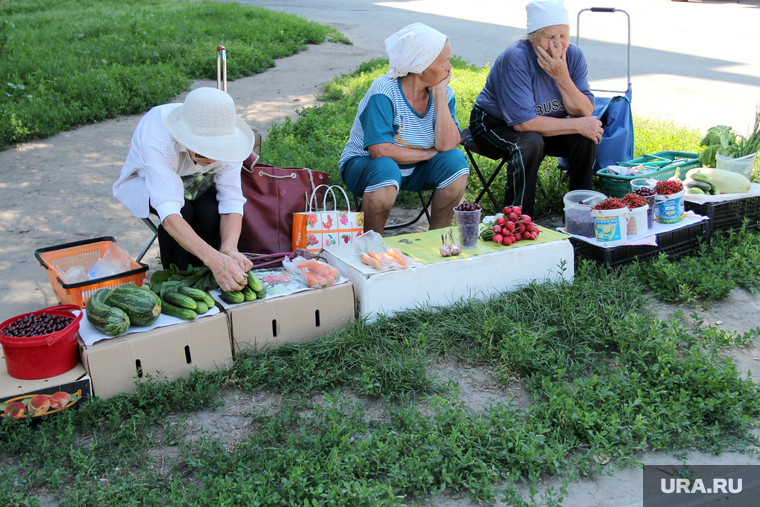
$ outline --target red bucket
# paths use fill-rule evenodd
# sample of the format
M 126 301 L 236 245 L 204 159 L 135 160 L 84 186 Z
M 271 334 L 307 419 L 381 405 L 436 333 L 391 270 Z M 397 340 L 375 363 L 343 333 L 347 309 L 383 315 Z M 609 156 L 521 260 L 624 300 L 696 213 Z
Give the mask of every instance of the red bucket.
M 0 324 L 0 341 L 5 359 L 8 375 L 18 379 L 32 380 L 53 377 L 68 372 L 78 364 L 77 336 L 82 315 L 81 308 L 76 305 L 61 305 L 14 317 Z M 2 334 L 4 329 L 18 320 L 30 315 L 40 315 L 44 313 L 54 316 L 65 317 L 74 317 L 73 321 L 63 329 L 49 334 L 27 337 L 13 337 Z M 79 314 L 75 316 L 71 310 L 80 310 Z

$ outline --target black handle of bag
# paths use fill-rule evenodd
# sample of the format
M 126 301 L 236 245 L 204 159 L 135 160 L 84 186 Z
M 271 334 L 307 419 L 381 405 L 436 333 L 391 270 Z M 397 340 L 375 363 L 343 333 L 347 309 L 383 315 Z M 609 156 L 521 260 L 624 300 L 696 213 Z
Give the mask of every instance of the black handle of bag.
M 630 102 L 632 93 L 631 72 L 631 29 L 630 16 L 628 12 L 622 9 L 618 9 L 613 7 L 593 7 L 582 9 L 578 12 L 577 19 L 576 45 L 580 47 L 580 17 L 583 12 L 587 11 L 591 12 L 610 13 L 620 12 L 624 14 L 627 18 L 628 37 L 627 38 L 627 90 L 591 90 L 593 91 L 597 91 L 613 93 L 624 93 Z

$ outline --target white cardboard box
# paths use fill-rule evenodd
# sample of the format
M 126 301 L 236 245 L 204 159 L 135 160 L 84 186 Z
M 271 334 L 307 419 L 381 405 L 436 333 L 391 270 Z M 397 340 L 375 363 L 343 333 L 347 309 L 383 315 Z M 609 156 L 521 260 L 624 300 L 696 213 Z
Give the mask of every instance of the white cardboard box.
M 135 378 L 145 379 L 148 374 L 155 379 L 172 381 L 182 377 L 187 379 L 194 368 L 205 371 L 213 371 L 232 366 L 232 352 L 226 314 L 220 313 L 213 316 L 199 318 L 193 321 L 153 329 L 149 331 L 122 335 L 87 346 L 80 341 L 80 358 L 90 375 L 94 394 L 105 400 L 122 393 L 131 393 L 135 391 Z
M 543 243 L 532 243 L 526 240 L 522 246 L 470 257 L 441 261 L 400 270 L 379 272 L 363 263 L 353 252 L 353 245 L 333 246 L 324 249 L 323 256 L 328 262 L 339 269 L 342 275 L 351 281 L 355 288 L 359 315 L 373 321 L 381 314 L 391 315 L 396 312 L 428 305 L 437 306 L 447 306 L 463 298 L 473 298 L 484 299 L 500 292 L 512 290 L 531 281 L 561 277 L 571 281 L 574 274 L 574 250 L 569 240 L 565 239 Z M 565 260 L 564 271 L 559 270 L 561 262 Z
M 278 347 L 288 343 L 309 341 L 327 333 L 342 329 L 354 320 L 356 309 L 354 288 L 351 283 L 347 282 L 325 288 L 298 292 L 285 296 L 273 297 L 235 305 L 222 304 L 223 310 L 229 317 L 230 333 L 235 354 L 245 351 L 260 350 Z

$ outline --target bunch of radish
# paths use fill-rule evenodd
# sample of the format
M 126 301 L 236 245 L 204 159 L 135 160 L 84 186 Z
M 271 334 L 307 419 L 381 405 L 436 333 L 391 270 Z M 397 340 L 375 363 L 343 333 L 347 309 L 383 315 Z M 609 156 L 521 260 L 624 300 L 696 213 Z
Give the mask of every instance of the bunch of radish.
M 496 243 L 501 245 L 508 246 L 520 240 L 535 240 L 540 232 L 539 228 L 533 223 L 532 218 L 528 215 L 522 214 L 522 208 L 519 206 L 508 206 L 503 209 L 503 214 L 497 218 L 492 228 L 493 234 L 492 240 Z

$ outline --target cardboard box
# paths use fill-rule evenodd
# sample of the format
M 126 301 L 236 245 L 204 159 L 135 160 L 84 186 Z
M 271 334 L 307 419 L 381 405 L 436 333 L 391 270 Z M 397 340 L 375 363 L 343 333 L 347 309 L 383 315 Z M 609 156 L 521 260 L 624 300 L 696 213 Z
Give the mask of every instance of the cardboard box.
M 332 265 L 338 268 L 343 276 L 349 279 L 355 287 L 359 311 L 359 315 L 373 321 L 381 314 L 391 315 L 402 310 L 417 308 L 426 304 L 437 306 L 447 306 L 463 298 L 467 299 L 474 298 L 484 299 L 500 292 L 512 290 L 531 281 L 562 277 L 570 281 L 574 273 L 574 247 L 565 239 L 550 242 L 533 244 L 529 242 L 522 246 L 465 258 L 457 258 L 398 270 L 379 272 L 364 264 L 353 252 L 353 245 L 327 247 L 321 255 Z M 564 261 L 565 270 L 561 272 L 559 266 Z
M 29 417 L 37 417 L 49 415 L 65 409 L 78 407 L 81 399 L 91 395 L 91 388 L 90 379 L 81 363 L 68 372 L 51 378 L 32 380 L 17 379 L 8 375 L 5 360 L 0 349 L 0 416 L 6 415 L 19 419 Z M 42 407 L 39 413 L 35 413 L 34 409 L 29 407 L 30 400 L 36 396 L 48 397 L 40 406 Z M 59 395 L 50 399 L 51 396 L 58 393 L 66 393 L 66 395 Z
M 354 286 L 350 283 L 342 283 L 325 288 L 298 292 L 285 296 L 273 297 L 236 305 L 221 304 L 229 318 L 230 334 L 232 338 L 234 353 L 278 347 L 291 342 L 306 342 L 328 333 L 342 329 L 354 320 L 356 309 Z
M 132 393 L 136 390 L 135 379 L 144 380 L 148 374 L 155 379 L 172 381 L 181 377 L 186 379 L 194 368 L 205 371 L 213 371 L 231 366 L 232 354 L 226 314 L 220 313 L 213 316 L 199 318 L 193 321 L 153 329 L 149 331 L 122 335 L 87 346 L 80 342 L 80 358 L 90 375 L 94 394 L 100 398 L 107 399 L 122 393 Z

